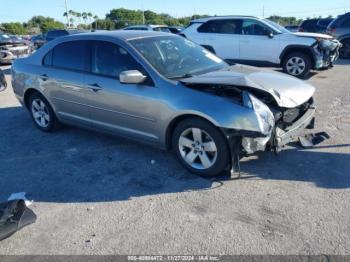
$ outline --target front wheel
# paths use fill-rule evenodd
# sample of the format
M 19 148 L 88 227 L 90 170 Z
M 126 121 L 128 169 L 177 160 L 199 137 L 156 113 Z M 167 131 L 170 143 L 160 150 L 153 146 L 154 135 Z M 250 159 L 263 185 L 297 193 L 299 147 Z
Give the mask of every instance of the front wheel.
M 300 78 L 306 77 L 310 72 L 312 66 L 310 57 L 307 54 L 299 52 L 295 52 L 290 54 L 289 54 L 284 58 L 283 63 L 283 69 L 287 74 Z
M 350 39 L 346 39 L 341 41 L 342 45 L 342 46 L 339 51 L 339 54 L 341 58 L 346 59 L 350 59 Z
M 207 121 L 195 118 L 191 118 L 180 122 L 173 132 L 172 144 L 177 157 L 182 165 L 191 172 L 204 177 L 208 177 L 217 176 L 225 170 L 229 163 L 230 155 L 227 140 L 221 132 L 214 126 Z

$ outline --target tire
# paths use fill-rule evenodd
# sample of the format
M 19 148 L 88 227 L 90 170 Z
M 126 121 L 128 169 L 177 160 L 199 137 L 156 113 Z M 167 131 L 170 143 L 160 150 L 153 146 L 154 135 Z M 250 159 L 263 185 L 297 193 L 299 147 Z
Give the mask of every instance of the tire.
M 303 78 L 305 77 L 309 74 L 312 67 L 311 57 L 307 54 L 302 52 L 294 52 L 289 54 L 288 54 L 284 57 L 283 62 L 283 71 L 288 74 L 299 78 Z
M 341 41 L 342 45 L 343 45 L 341 49 L 339 51 L 339 56 L 343 59 L 350 59 L 350 38 L 346 39 L 345 39 Z
M 184 120 L 177 125 L 173 133 L 172 140 L 173 149 L 179 161 L 186 169 L 195 174 L 204 177 L 211 177 L 219 175 L 225 170 L 229 163 L 230 158 L 230 154 L 227 140 L 217 127 L 204 120 L 197 118 L 190 118 Z
M 31 116 L 36 127 L 40 130 L 44 132 L 52 132 L 58 129 L 59 125 L 59 122 L 52 108 L 46 99 L 40 94 L 36 92 L 30 96 L 29 101 L 29 106 L 28 108 L 30 112 Z

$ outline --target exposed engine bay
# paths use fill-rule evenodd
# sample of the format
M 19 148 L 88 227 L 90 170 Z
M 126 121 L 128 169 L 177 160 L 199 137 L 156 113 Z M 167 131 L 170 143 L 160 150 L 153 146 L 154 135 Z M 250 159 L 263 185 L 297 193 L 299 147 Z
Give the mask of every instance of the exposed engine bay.
M 291 108 L 280 107 L 274 98 L 270 93 L 257 89 L 243 86 L 224 85 L 220 84 L 216 85 L 210 84 L 186 84 L 187 87 L 230 99 L 230 100 L 241 105 L 245 105 L 245 98 L 246 94 L 251 94 L 261 102 L 266 105 L 271 112 L 272 113 L 274 122 L 270 126 L 269 131 L 261 136 L 251 137 L 242 137 L 241 145 L 243 154 L 252 154 L 259 151 L 271 150 L 275 152 L 279 152 L 280 148 L 299 137 L 301 129 L 312 129 L 314 126 L 314 117 L 315 109 L 314 102 L 312 97 L 301 105 Z

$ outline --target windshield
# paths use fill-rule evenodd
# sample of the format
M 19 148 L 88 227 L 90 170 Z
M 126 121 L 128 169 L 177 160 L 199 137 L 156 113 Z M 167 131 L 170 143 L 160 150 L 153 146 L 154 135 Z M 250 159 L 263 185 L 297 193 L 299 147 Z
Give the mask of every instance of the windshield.
M 158 37 L 154 37 L 132 40 L 130 42 L 159 73 L 166 77 L 171 79 L 178 78 L 183 78 L 201 74 L 221 69 L 224 67 L 228 66 L 224 61 L 200 46 L 193 43 L 185 38 L 177 36 L 162 36 Z
M 264 21 L 274 28 L 274 29 L 280 33 L 290 33 L 290 31 L 286 29 L 286 28 L 282 26 L 277 23 L 274 22 L 267 19 L 264 19 Z

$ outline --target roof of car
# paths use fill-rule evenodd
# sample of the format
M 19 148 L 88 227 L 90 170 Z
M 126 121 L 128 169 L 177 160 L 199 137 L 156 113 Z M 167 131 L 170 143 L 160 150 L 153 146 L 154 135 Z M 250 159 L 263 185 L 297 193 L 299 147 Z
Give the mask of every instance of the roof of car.
M 173 37 L 173 34 L 163 32 L 153 31 L 132 30 L 131 31 L 125 30 L 117 30 L 113 31 L 103 31 L 84 33 L 67 36 L 64 37 L 67 38 L 80 38 L 98 36 L 103 36 L 112 37 L 123 40 L 129 40 L 133 39 L 151 37 L 157 36 L 172 35 Z
M 250 18 L 259 19 L 258 17 L 252 16 L 236 15 L 232 15 L 228 16 L 216 16 L 203 18 L 192 20 L 191 22 L 203 23 L 208 21 L 211 20 L 228 19 L 233 19 L 231 18 L 237 19 L 241 19 Z
M 142 27 L 146 27 L 145 28 L 149 27 L 153 28 L 162 27 L 168 27 L 165 25 L 160 25 L 146 24 L 147 25 L 143 24 L 139 24 L 141 25 L 135 25 L 127 26 L 126 28 Z

